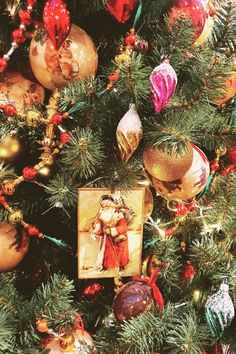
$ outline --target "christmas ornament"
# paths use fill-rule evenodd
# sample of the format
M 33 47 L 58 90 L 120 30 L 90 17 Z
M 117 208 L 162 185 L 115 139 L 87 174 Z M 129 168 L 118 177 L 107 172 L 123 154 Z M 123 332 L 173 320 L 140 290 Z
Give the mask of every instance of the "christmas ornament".
M 14 210 L 9 214 L 8 219 L 8 221 L 13 224 L 17 224 L 18 223 L 23 219 L 23 215 L 21 211 L 22 210 Z
M 160 113 L 163 108 L 165 108 L 175 91 L 177 84 L 177 75 L 172 67 L 169 63 L 169 59 L 165 59 L 163 63 L 156 67 L 151 74 L 150 78 L 152 97 L 153 102 L 156 113 Z
M 141 139 L 142 135 L 142 124 L 134 104 L 131 104 L 129 109 L 120 121 L 117 127 L 116 134 L 118 144 L 121 158 L 123 161 L 127 162 L 133 153 L 137 148 Z
M 23 259 L 28 249 L 28 237 L 24 230 L 19 232 L 14 225 L 6 222 L 0 222 L 0 272 L 8 271 L 17 266 Z
M 217 92 L 216 96 L 214 99 L 214 103 L 221 105 L 225 103 L 231 99 L 236 95 L 236 77 L 235 70 L 230 76 L 224 79 L 224 83 L 222 84 L 222 88 L 218 89 Z
M 93 283 L 91 284 L 84 289 L 83 292 L 84 295 L 94 295 L 100 292 L 102 288 L 102 286 L 98 283 Z
M 20 142 L 17 137 L 11 134 L 9 134 L 7 135 L 2 137 L 2 138 L 0 141 L 0 159 L 4 159 L 7 162 L 13 162 L 19 156 L 22 149 L 21 143 Z
M 201 0 L 173 0 L 173 5 L 168 13 L 168 17 L 170 22 L 170 26 L 173 26 L 179 19 L 184 18 L 191 20 L 193 28 L 195 29 L 193 39 L 195 40 L 199 37 L 203 30 L 207 15 L 207 13 Z
M 130 19 L 132 12 L 136 7 L 139 1 L 137 0 L 109 0 L 106 5 L 107 8 L 111 15 L 113 15 L 116 19 L 118 21 L 122 23 L 124 23 L 128 21 Z
M 169 182 L 177 180 L 184 176 L 191 166 L 193 159 L 193 149 L 191 143 L 188 143 L 185 150 L 182 152 L 177 154 L 176 152 L 169 154 L 167 150 L 167 146 L 162 149 L 158 147 L 152 146 L 145 148 L 143 156 L 143 160 L 145 168 L 152 176 L 163 181 L 167 181 Z
M 48 331 L 48 320 L 45 318 L 40 318 L 42 319 L 38 319 L 36 322 L 36 329 L 41 333 L 47 333 Z
M 55 50 L 59 49 L 64 41 L 67 37 L 70 30 L 70 14 L 66 7 L 66 3 L 62 0 L 49 0 L 46 4 L 43 13 L 43 20 L 44 26 L 48 34 L 48 35 L 52 42 Z
M 26 110 L 29 106 L 35 105 L 43 103 L 45 95 L 45 92 L 43 87 L 37 83 L 36 83 L 24 78 L 20 73 L 12 71 L 8 71 L 1 75 L 0 76 L 0 103 L 3 104 L 10 102 L 20 114 L 24 114 Z
M 143 219 L 144 224 L 147 221 L 151 215 L 153 211 L 154 206 L 154 202 L 153 195 L 150 189 L 149 188 L 145 188 L 144 201 Z
M 149 309 L 155 305 L 159 310 L 163 310 L 164 306 L 164 301 L 159 289 L 155 283 L 159 270 L 157 270 L 151 275 L 150 279 L 146 278 L 133 277 L 133 281 L 126 284 L 121 288 L 114 298 L 113 307 L 114 314 L 116 318 L 119 322 L 125 321 L 138 316 L 140 314 Z
M 144 39 L 138 36 L 136 36 L 136 38 L 133 49 L 138 52 L 142 52 L 140 53 L 145 54 L 147 53 L 149 49 L 149 45 L 147 41 Z
M 43 86 L 51 90 L 62 87 L 73 81 L 85 80 L 91 76 L 95 75 L 98 64 L 98 57 L 96 49 L 92 40 L 84 30 L 74 25 L 72 25 L 69 35 L 58 51 L 56 51 L 44 28 L 39 29 L 35 34 L 31 42 L 30 49 L 30 62 L 34 75 Z
M 208 299 L 205 306 L 206 316 L 207 322 L 213 337 L 218 338 L 222 335 L 223 331 L 230 325 L 235 315 L 235 311 L 233 303 L 231 298 L 229 294 L 229 286 L 223 283 L 220 287 L 220 289 Z
M 214 22 L 215 24 L 213 17 L 209 16 L 208 16 L 205 23 L 204 28 L 201 34 L 197 39 L 194 44 L 195 47 L 205 44 L 209 38 L 212 32 L 213 26 L 214 28 Z
M 71 334 L 69 338 L 68 337 L 63 339 L 53 338 L 46 344 L 45 349 L 49 350 L 49 354 L 61 354 L 66 352 L 69 354 L 91 354 L 96 353 L 96 349 L 94 345 L 93 340 L 91 336 L 88 332 L 78 329 Z M 73 341 L 73 337 L 74 339 L 74 343 L 72 343 Z
M 192 144 L 193 148 L 193 158 L 192 165 L 184 176 L 180 178 L 170 182 L 166 181 L 162 181 L 153 177 L 152 178 L 153 184 L 157 192 L 157 193 L 170 200 L 174 200 L 181 201 L 190 199 L 194 197 L 204 188 L 207 183 L 210 172 L 210 167 L 207 158 L 203 152 L 199 148 Z
M 195 275 L 195 270 L 193 266 L 190 261 L 187 261 L 185 265 L 183 267 L 181 277 L 181 282 L 184 283 L 188 283 L 190 282 L 194 279 Z

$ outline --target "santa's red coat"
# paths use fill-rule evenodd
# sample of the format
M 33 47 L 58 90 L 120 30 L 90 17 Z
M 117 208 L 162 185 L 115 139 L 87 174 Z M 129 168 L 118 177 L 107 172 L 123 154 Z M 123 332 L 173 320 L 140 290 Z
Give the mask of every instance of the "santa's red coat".
M 114 234 L 114 228 L 118 236 L 119 235 L 125 235 L 127 239 L 118 243 L 114 242 L 114 237 L 110 235 L 104 235 L 103 230 L 104 226 L 102 221 L 99 220 L 96 224 L 99 224 L 99 230 L 95 234 L 103 238 L 101 241 L 100 248 L 101 250 L 104 245 L 105 241 L 105 248 L 103 256 L 102 266 L 105 268 L 110 268 L 123 267 L 127 266 L 129 261 L 128 240 L 127 234 L 128 228 L 127 222 L 125 218 L 122 218 L 112 230 Z

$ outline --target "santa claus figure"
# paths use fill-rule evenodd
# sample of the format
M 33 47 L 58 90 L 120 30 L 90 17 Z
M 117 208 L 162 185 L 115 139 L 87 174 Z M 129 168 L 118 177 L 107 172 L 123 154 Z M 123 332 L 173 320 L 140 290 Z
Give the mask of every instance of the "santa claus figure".
M 122 198 L 115 199 L 112 195 L 103 195 L 100 200 L 100 210 L 96 217 L 91 224 L 91 236 L 95 238 L 100 237 L 100 251 L 98 255 L 96 263 L 101 273 L 109 269 L 116 268 L 122 272 L 129 262 L 128 233 L 128 227 L 132 222 L 134 218 L 134 212 L 126 206 Z

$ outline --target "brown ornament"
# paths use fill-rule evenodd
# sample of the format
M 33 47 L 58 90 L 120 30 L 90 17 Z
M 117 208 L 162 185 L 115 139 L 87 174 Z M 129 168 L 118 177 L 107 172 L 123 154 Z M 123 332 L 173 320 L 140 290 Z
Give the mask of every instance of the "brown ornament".
M 35 76 L 42 85 L 48 89 L 52 90 L 66 86 L 69 82 L 83 80 L 95 75 L 98 64 L 98 57 L 96 49 L 92 40 L 82 28 L 72 25 L 68 36 L 58 51 L 56 51 L 44 28 L 39 29 L 35 34 L 31 42 L 30 49 L 30 63 Z
M 47 333 L 48 331 L 48 320 L 45 318 L 40 318 L 42 319 L 38 319 L 36 322 L 36 329 L 41 333 Z
M 168 181 L 168 182 L 177 180 L 183 176 L 184 176 L 191 166 L 193 159 L 193 149 L 191 143 L 188 143 L 186 148 L 183 152 L 179 154 L 175 153 L 171 154 L 168 154 L 167 149 L 161 150 L 160 148 L 152 146 L 145 149 L 143 157 L 144 165 L 147 171 L 154 177 L 160 180 L 164 181 Z
M 22 260 L 27 252 L 29 243 L 28 237 L 25 231 L 18 232 L 15 226 L 9 223 L 5 222 L 0 222 L 0 272 L 5 272 L 10 270 L 18 265 Z
M 148 284 L 140 282 L 132 281 L 122 287 L 115 297 L 113 304 L 113 308 L 116 319 L 120 322 L 124 321 L 129 320 L 134 317 L 136 317 L 140 314 L 154 306 L 154 302 L 152 288 Z
M 131 104 L 129 109 L 120 121 L 117 127 L 116 135 L 119 148 L 120 156 L 123 161 L 127 162 L 133 153 L 137 148 L 141 139 L 142 135 L 142 124 L 134 104 Z
M 0 99 L 1 103 L 10 103 L 16 107 L 17 112 L 22 114 L 26 111 L 29 106 L 35 105 L 43 103 L 45 97 L 45 93 L 44 89 L 40 84 L 36 83 L 24 78 L 20 73 L 12 71 L 7 71 L 0 75 Z

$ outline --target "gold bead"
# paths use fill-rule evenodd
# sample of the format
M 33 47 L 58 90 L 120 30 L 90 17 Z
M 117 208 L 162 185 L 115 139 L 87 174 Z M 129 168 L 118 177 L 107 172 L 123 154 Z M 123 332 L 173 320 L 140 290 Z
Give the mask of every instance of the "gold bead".
M 7 179 L 9 180 L 4 180 L 2 183 L 1 188 L 3 193 L 7 195 L 13 195 L 15 191 L 15 187 L 16 185 L 15 180 Z
M 75 337 L 71 332 L 70 334 L 66 334 L 61 337 L 60 340 L 60 347 L 63 352 L 69 352 L 74 350 L 75 348 L 74 344 L 75 342 Z
M 19 223 L 23 218 L 23 214 L 22 214 L 21 210 L 17 210 L 13 211 L 10 215 L 9 213 L 8 219 L 10 223 L 15 224 Z
M 227 148 L 225 147 L 220 147 L 216 149 L 216 153 L 218 157 L 224 156 L 227 152 Z
M 47 333 L 48 331 L 48 320 L 44 318 L 42 318 L 36 321 L 36 329 L 41 333 Z
M 199 301 L 201 297 L 201 291 L 197 289 L 196 289 L 193 294 L 193 300 L 196 305 Z
M 40 157 L 40 158 L 42 161 L 44 165 L 53 165 L 54 163 L 54 158 L 52 154 L 48 152 L 43 152 Z
M 35 127 L 38 126 L 42 119 L 41 113 L 37 111 L 29 111 L 27 112 L 26 121 L 29 126 Z
M 51 171 L 49 167 L 47 166 L 43 166 L 43 167 L 39 169 L 38 173 L 41 175 L 46 177 L 50 175 Z

